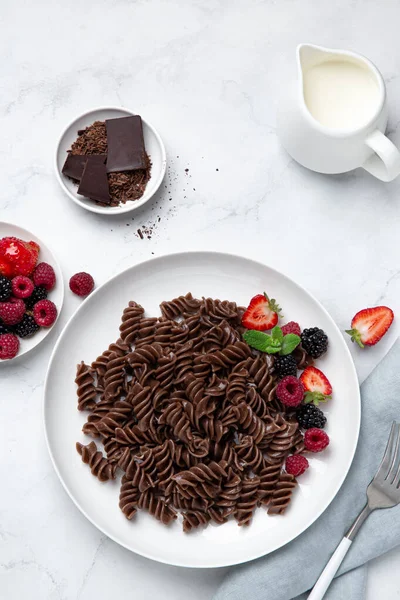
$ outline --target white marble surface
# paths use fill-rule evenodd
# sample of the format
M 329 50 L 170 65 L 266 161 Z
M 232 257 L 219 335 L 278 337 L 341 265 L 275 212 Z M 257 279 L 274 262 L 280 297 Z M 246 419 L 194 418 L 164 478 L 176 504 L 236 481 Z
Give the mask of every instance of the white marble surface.
M 400 144 L 400 71 L 399 4 L 391 0 L 381 3 L 364 0 L 306 1 L 218 0 L 136 0 L 70 0 L 66 2 L 2 0 L 2 68 L 0 104 L 2 184 L 0 188 L 0 218 L 28 228 L 52 245 L 60 260 L 66 279 L 77 270 L 89 270 L 99 283 L 134 262 L 176 249 L 200 248 L 225 249 L 258 258 L 287 273 L 317 295 L 343 329 L 356 309 L 384 301 L 399 313 L 400 279 L 399 211 L 400 181 L 384 185 L 360 170 L 345 176 L 328 177 L 312 174 L 293 163 L 280 147 L 274 131 L 276 107 L 280 92 L 293 65 L 296 43 L 306 41 L 356 50 L 369 56 L 381 69 L 388 85 L 391 139 Z M 20 363 L 0 369 L 0 482 L 0 597 L 15 600 L 22 598 L 62 600 L 119 597 L 146 599 L 209 599 L 225 571 L 193 571 L 159 565 L 132 554 L 105 538 L 78 512 L 64 492 L 52 468 L 44 442 L 41 404 L 46 364 L 57 335 L 80 301 L 67 293 L 64 311 L 56 330 L 37 352 Z M 58 134 L 69 120 L 96 105 L 123 105 L 145 116 L 157 127 L 165 142 L 169 158 L 168 175 L 160 194 L 140 212 L 113 220 L 90 214 L 73 205 L 58 187 L 53 172 L 53 155 Z M 400 597 L 400 586 L 395 567 L 400 551 L 395 551 L 369 567 L 368 600 Z M 397 334 L 395 329 L 380 347 L 367 352 L 353 351 L 361 379 L 377 363 Z M 135 233 L 138 226 L 155 224 L 151 239 L 140 240 Z

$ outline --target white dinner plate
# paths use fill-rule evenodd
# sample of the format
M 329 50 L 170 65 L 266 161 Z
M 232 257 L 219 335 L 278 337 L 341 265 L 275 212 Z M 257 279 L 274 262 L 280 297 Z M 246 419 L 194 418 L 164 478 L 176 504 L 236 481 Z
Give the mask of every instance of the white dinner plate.
M 287 277 L 265 265 L 238 256 L 208 252 L 195 252 L 169 255 L 151 260 L 127 269 L 96 290 L 81 306 L 64 329 L 53 352 L 45 385 L 44 413 L 47 442 L 54 466 L 68 494 L 85 516 L 104 533 L 123 546 L 146 557 L 169 564 L 188 567 L 220 567 L 252 560 L 273 551 L 288 543 L 310 526 L 327 507 L 337 493 L 351 465 L 358 438 L 360 419 L 360 398 L 358 381 L 350 353 L 341 333 L 330 316 L 314 297 Z M 326 332 L 330 341 L 329 351 L 318 363 L 330 380 L 334 389 L 333 399 L 323 407 L 328 419 L 327 431 L 331 439 L 329 449 L 310 457 L 310 469 L 301 477 L 290 506 L 284 516 L 268 516 L 264 508 L 257 509 L 250 527 L 239 527 L 233 519 L 221 526 L 212 525 L 189 534 L 183 533 L 181 522 L 177 521 L 166 527 L 141 510 L 131 522 L 127 520 L 118 507 L 119 482 L 100 483 L 81 460 L 75 448 L 76 440 L 87 444 L 90 440 L 81 431 L 86 416 L 77 410 L 75 378 L 76 365 L 80 360 L 90 363 L 117 338 L 121 314 L 128 301 L 134 299 L 145 307 L 147 316 L 160 315 L 158 306 L 161 301 L 189 292 L 198 297 L 205 296 L 233 300 L 245 306 L 255 294 L 265 291 L 283 307 L 286 320 L 297 320 L 302 327 L 319 326 Z
M 25 241 L 33 241 L 40 245 L 40 250 L 38 262 L 46 262 L 52 266 L 56 275 L 56 284 L 53 290 L 49 293 L 48 297 L 56 306 L 58 311 L 57 320 L 61 312 L 64 296 L 64 287 L 61 269 L 54 255 L 48 247 L 36 236 L 27 230 L 9 223 L 0 222 L 0 239 L 7 237 L 16 237 Z M 32 336 L 20 340 L 20 347 L 19 352 L 14 359 L 4 360 L 0 360 L 0 366 L 4 364 L 9 364 L 20 359 L 23 356 L 38 346 L 48 335 L 54 326 L 48 328 L 41 328 Z

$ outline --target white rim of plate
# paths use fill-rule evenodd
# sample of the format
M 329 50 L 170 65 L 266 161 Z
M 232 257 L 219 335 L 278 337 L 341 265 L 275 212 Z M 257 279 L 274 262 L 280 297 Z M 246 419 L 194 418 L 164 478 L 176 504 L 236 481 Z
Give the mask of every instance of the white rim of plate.
M 54 167 L 57 179 L 64 193 L 78 206 L 94 213 L 109 215 L 113 216 L 130 212 L 139 208 L 148 202 L 157 192 L 164 178 L 166 170 L 166 152 L 164 144 L 158 132 L 148 121 L 141 117 L 144 124 L 152 133 L 156 139 L 161 151 L 161 170 L 157 176 L 154 191 L 146 198 L 146 191 L 141 199 L 125 203 L 116 207 L 104 207 L 85 203 L 73 195 L 64 183 L 62 174 L 59 169 L 57 159 L 61 143 L 69 129 L 72 128 L 77 121 L 99 111 L 106 111 L 106 110 L 123 112 L 128 116 L 133 116 L 137 114 L 124 107 L 110 106 L 103 106 L 91 109 L 74 118 L 62 131 L 56 146 L 54 161 Z M 151 174 L 150 181 L 153 177 Z
M 323 305 L 309 292 L 302 286 L 286 275 L 270 266 L 250 258 L 228 252 L 208 251 L 191 251 L 189 252 L 176 252 L 164 254 L 141 262 L 124 269 L 106 281 L 87 297 L 69 319 L 58 338 L 51 354 L 45 379 L 43 398 L 43 421 L 47 448 L 54 468 L 65 491 L 78 509 L 98 530 L 118 544 L 130 551 L 160 563 L 183 568 L 195 568 L 199 569 L 210 568 L 219 568 L 243 564 L 267 555 L 290 543 L 310 527 L 325 511 L 337 495 L 348 473 L 353 461 L 359 438 L 361 418 L 361 399 L 358 379 L 353 359 L 349 349 L 344 342 L 345 352 L 351 368 L 355 386 L 358 391 L 357 398 L 357 432 L 346 466 L 330 500 L 316 513 L 292 539 L 284 544 L 279 544 L 263 554 L 258 553 L 238 562 L 227 563 L 222 562 L 214 565 L 204 564 L 189 565 L 176 562 L 170 562 L 143 551 L 137 552 L 121 541 L 115 536 L 111 535 L 96 523 L 95 519 L 91 518 L 75 499 L 65 483 L 52 453 L 47 430 L 46 407 L 46 401 L 48 384 L 52 363 L 62 339 L 75 316 L 93 296 L 101 292 L 104 287 L 137 265 L 151 265 L 151 263 L 171 257 L 204 254 L 215 256 L 221 256 L 247 260 L 262 268 L 266 267 L 276 274 L 298 287 L 303 293 L 316 303 L 339 335 L 343 335 L 335 322 Z
M 38 243 L 41 249 L 44 247 L 47 252 L 51 255 L 52 265 L 56 272 L 57 279 L 57 283 L 60 287 L 60 300 L 57 305 L 57 316 L 56 320 L 51 327 L 46 330 L 43 328 L 45 332 L 42 338 L 37 341 L 34 345 L 25 350 L 21 350 L 21 347 L 24 342 L 24 339 L 20 344 L 20 350 L 16 356 L 12 359 L 0 360 L 0 367 L 3 365 L 9 365 L 20 360 L 29 353 L 36 349 L 48 336 L 53 330 L 60 316 L 63 305 L 65 292 L 62 271 L 60 265 L 52 248 L 48 244 L 44 242 L 34 234 L 28 230 L 15 224 L 3 221 L 0 221 L 0 227 L 9 227 L 18 231 L 17 236 L 26 236 L 26 238 Z

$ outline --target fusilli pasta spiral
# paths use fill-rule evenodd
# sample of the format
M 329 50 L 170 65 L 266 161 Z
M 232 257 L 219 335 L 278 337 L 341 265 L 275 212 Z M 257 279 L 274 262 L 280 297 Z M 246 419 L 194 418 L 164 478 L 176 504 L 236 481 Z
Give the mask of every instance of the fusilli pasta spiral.
M 175 520 L 179 511 L 183 515 L 183 531 L 188 532 L 212 522 L 222 524 L 232 515 L 240 525 L 248 525 L 257 506 L 267 506 L 269 514 L 283 514 L 289 503 L 297 481 L 282 470 L 287 456 L 304 451 L 303 436 L 291 410 L 284 407 L 276 397 L 278 378 L 274 370 L 274 358 L 251 349 L 242 339 L 241 319 L 244 310 L 234 302 L 208 298 L 196 299 L 190 293 L 161 304 L 161 317 L 147 317 L 139 304 L 131 301 L 123 313 L 119 338 L 89 366 L 82 362 L 78 365 L 76 377 L 79 410 L 90 411 L 82 432 L 99 440 L 104 448 L 104 456 L 93 441 L 86 445 L 77 442 L 77 450 L 94 475 L 102 481 L 115 478 L 117 470 L 123 473 L 118 504 L 127 519 L 132 520 L 141 508 L 166 525 Z M 310 360 L 301 346 L 295 353 L 299 368 L 308 364 Z

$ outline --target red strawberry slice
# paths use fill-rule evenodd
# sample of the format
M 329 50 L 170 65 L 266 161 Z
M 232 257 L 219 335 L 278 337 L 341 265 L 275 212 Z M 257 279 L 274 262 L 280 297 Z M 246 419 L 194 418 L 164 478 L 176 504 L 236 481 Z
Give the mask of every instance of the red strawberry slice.
M 353 318 L 351 324 L 352 330 L 345 330 L 351 337 L 352 341 L 357 343 L 362 349 L 365 346 L 374 346 L 385 335 L 392 323 L 394 318 L 394 314 L 392 310 L 385 306 L 380 306 L 361 310 Z
M 332 387 L 329 381 L 323 372 L 316 367 L 310 366 L 305 369 L 300 377 L 300 381 L 302 382 L 305 389 L 304 404 L 313 403 L 317 405 L 321 402 L 324 402 L 331 398 L 332 391 Z
M 243 315 L 242 320 L 242 325 L 248 329 L 262 331 L 269 330 L 276 326 L 279 318 L 280 308 L 274 299 L 270 300 L 266 294 L 258 294 L 251 299 L 249 306 Z

